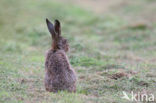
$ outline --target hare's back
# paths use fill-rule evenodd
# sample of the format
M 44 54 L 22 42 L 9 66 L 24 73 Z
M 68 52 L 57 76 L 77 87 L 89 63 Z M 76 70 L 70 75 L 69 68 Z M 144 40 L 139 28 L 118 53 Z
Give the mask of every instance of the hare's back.
M 46 69 L 50 70 L 52 72 L 59 73 L 59 75 L 62 71 L 62 73 L 65 72 L 69 69 L 70 69 L 70 65 L 68 61 L 68 59 L 65 54 L 64 51 L 60 50 L 56 51 L 49 50 L 47 54 L 45 66 L 46 66 Z
M 48 76 L 49 80 L 52 80 L 54 85 L 56 84 L 57 85 L 59 84 L 60 87 L 64 86 L 68 86 L 72 84 L 70 83 L 75 83 L 76 79 L 76 77 L 75 73 L 73 69 L 72 70 L 68 61 L 68 59 L 63 51 L 59 50 L 61 51 L 52 52 L 50 51 L 47 56 L 47 65 L 46 63 L 47 67 L 46 66 L 47 78 Z

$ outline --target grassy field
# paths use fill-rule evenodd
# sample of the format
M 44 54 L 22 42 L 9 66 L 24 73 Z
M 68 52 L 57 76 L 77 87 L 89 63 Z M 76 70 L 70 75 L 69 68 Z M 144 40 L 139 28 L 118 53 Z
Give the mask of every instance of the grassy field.
M 0 103 L 133 103 L 122 98 L 122 91 L 129 93 L 132 91 L 137 92 L 145 92 L 154 94 L 156 97 L 156 22 L 156 0 L 125 0 L 119 4 L 114 6 L 107 11 L 107 13 L 96 13 L 92 11 L 88 11 L 78 5 L 49 0 L 0 0 Z M 59 19 L 62 23 L 62 28 L 63 36 L 69 40 L 70 46 L 70 51 L 68 54 L 70 61 L 78 76 L 77 91 L 76 93 L 59 92 L 57 94 L 46 92 L 44 88 L 44 64 L 45 54 L 51 45 L 51 38 L 46 26 L 45 18 L 49 18 L 50 20 Z

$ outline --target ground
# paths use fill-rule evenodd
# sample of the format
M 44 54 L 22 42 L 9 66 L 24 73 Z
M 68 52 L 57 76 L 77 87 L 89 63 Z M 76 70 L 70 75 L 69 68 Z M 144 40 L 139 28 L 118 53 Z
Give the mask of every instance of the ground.
M 155 12 L 156 8 L 156 0 L 116 0 L 115 2 L 112 0 L 107 1 L 105 0 L 96 0 L 96 2 L 92 0 L 81 1 L 77 0 L 73 1 L 62 0 L 64 1 L 38 0 L 1 0 L 0 3 L 0 103 L 131 103 L 133 102 L 120 98 L 123 96 L 122 92 L 124 91 L 129 94 L 133 91 L 136 92 L 144 92 L 156 95 L 156 39 L 156 16 Z M 65 92 L 53 93 L 46 92 L 44 88 L 44 67 L 45 53 L 51 46 L 51 38 L 46 26 L 45 18 L 48 18 L 52 21 L 57 18 L 62 22 L 62 35 L 69 40 L 70 46 L 70 52 L 67 54 L 70 60 L 71 65 L 76 71 L 78 76 L 77 91 L 76 93 L 69 93 Z

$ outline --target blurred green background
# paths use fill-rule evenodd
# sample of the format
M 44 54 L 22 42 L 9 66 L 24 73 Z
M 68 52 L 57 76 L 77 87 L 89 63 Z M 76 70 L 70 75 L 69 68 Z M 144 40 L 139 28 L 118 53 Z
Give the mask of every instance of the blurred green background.
M 127 93 L 131 93 L 131 91 L 151 93 L 156 96 L 156 40 L 156 1 L 154 0 L 102 0 L 26 0 L 0 0 L 0 103 L 130 103 L 132 102 L 120 98 L 123 96 L 122 91 L 126 91 Z M 52 21 L 56 19 L 60 20 L 62 25 L 62 35 L 67 38 L 70 44 L 70 52 L 67 54 L 73 67 L 78 74 L 77 92 L 75 93 L 60 92 L 56 94 L 46 92 L 44 88 L 44 60 L 46 51 L 51 47 L 51 38 L 46 26 L 45 17 Z

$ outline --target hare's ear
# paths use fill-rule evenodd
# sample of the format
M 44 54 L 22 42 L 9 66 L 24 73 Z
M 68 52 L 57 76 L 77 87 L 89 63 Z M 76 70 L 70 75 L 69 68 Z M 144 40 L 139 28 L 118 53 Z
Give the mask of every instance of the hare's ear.
M 55 25 L 54 23 L 55 31 L 58 35 L 59 37 L 61 34 L 61 25 L 59 21 L 57 20 L 55 20 Z
M 52 23 L 47 19 L 46 20 L 46 21 L 48 29 L 52 36 L 52 39 L 55 39 L 56 37 L 55 29 Z

